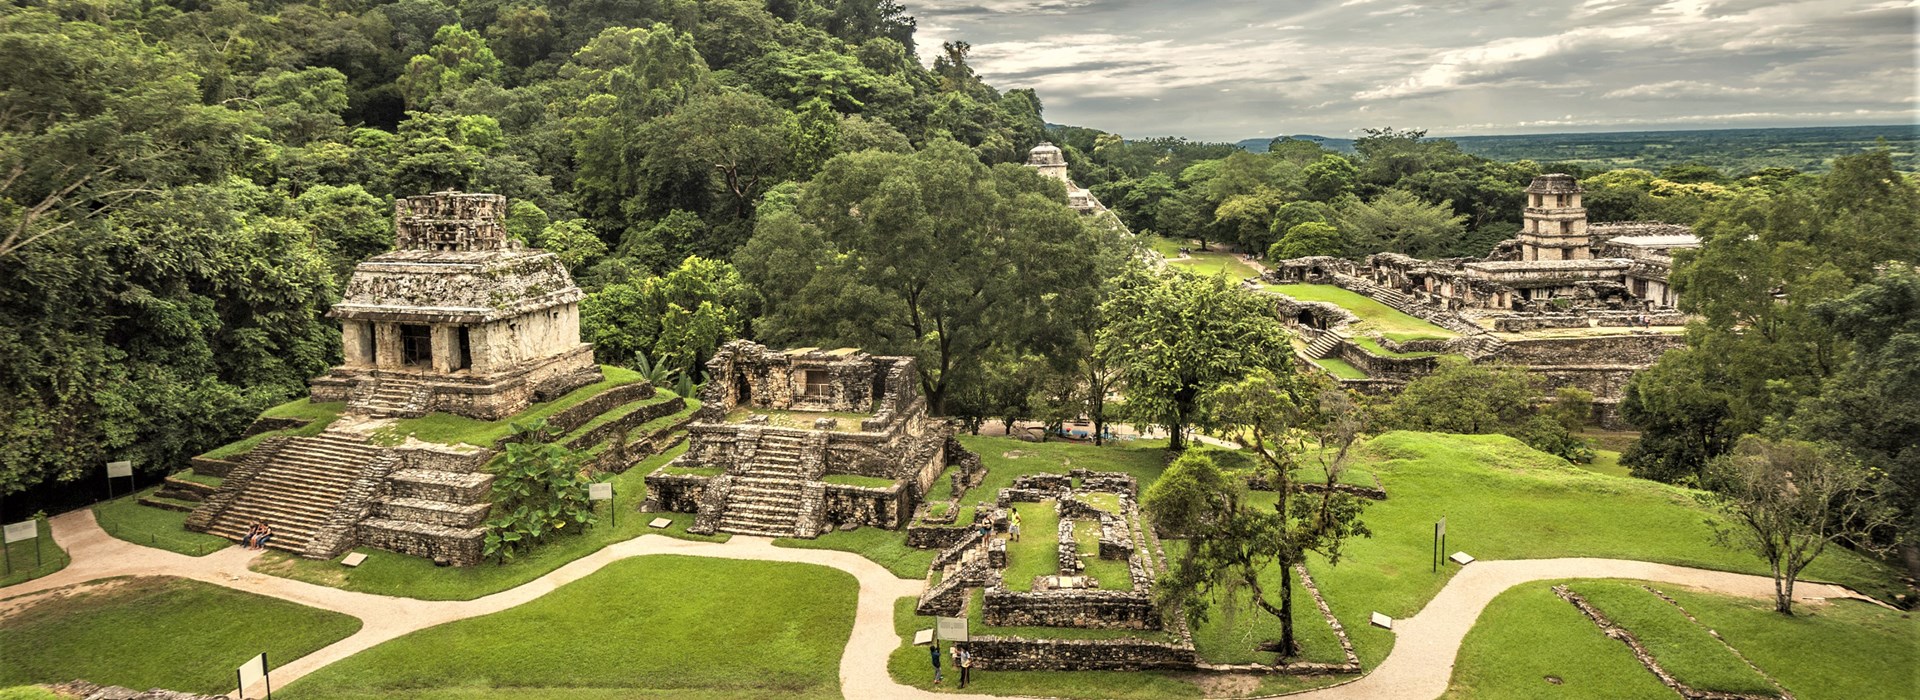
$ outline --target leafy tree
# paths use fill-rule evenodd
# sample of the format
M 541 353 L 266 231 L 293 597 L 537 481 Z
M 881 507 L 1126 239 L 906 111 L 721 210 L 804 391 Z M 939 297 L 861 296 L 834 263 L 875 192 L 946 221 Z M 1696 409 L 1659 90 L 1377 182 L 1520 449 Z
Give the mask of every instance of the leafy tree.
M 597 520 L 587 493 L 590 480 L 583 473 L 584 454 L 555 443 L 559 436 L 548 431 L 545 421 L 541 419 L 530 423 L 513 425 L 513 440 L 506 447 L 491 490 L 493 505 L 483 541 L 483 555 L 505 563 L 517 555 L 557 535 L 580 531 Z
M 1276 260 L 1314 256 L 1338 256 L 1349 247 L 1338 229 L 1326 223 L 1310 221 L 1295 225 L 1287 231 L 1285 237 L 1273 244 L 1267 254 L 1269 259 Z
M 457 24 L 449 24 L 439 28 L 434 34 L 431 48 L 427 52 L 413 57 L 397 83 L 410 108 L 422 108 L 439 95 L 469 87 L 482 80 L 500 83 L 503 65 L 480 34 L 466 29 Z
M 1358 177 L 1358 171 L 1347 158 L 1334 154 L 1324 154 L 1316 161 L 1304 167 L 1302 171 L 1304 178 L 1304 194 L 1314 201 L 1325 202 L 1335 201 L 1351 193 Z
M 1803 570 L 1833 542 L 1865 543 L 1867 534 L 1887 521 L 1887 513 L 1873 497 L 1867 470 L 1853 460 L 1821 444 L 1788 440 L 1778 441 L 1752 435 L 1742 437 L 1731 452 L 1710 462 L 1704 483 L 1709 490 L 1701 499 L 1733 520 L 1732 527 L 1716 527 L 1717 541 L 1751 550 L 1768 562 L 1775 581 L 1775 611 L 1791 616 L 1793 587 Z
M 607 248 L 587 221 L 583 219 L 571 219 L 550 224 L 540 233 L 535 243 L 537 247 L 554 253 L 567 268 L 577 274 L 606 253 Z
M 668 275 L 631 282 L 614 282 L 592 292 L 581 302 L 582 337 L 595 345 L 595 352 L 602 362 L 621 364 L 633 362 L 636 355 L 655 359 L 654 365 L 690 376 L 697 374 L 708 358 L 727 340 L 744 335 L 747 301 L 751 291 L 731 264 L 690 256 Z
M 1577 462 L 1591 461 L 1592 449 L 1573 433 L 1580 430 L 1591 408 L 1592 394 L 1576 389 L 1557 392 L 1555 400 L 1542 411 L 1534 406 L 1540 389 L 1524 368 L 1470 363 L 1462 358 L 1442 358 L 1435 372 L 1413 381 L 1385 407 L 1385 423 L 1400 429 L 1469 434 L 1501 433 L 1519 438 L 1534 448 Z
M 1348 203 L 1340 213 L 1339 228 L 1350 244 L 1349 253 L 1355 257 L 1376 252 L 1396 252 L 1423 258 L 1441 257 L 1464 237 L 1466 217 L 1454 213 L 1449 203 L 1431 204 L 1404 190 L 1389 190 L 1370 201 Z
M 1284 373 L 1290 366 L 1291 355 L 1286 334 L 1267 302 L 1229 282 L 1224 276 L 1204 277 L 1178 272 L 1163 278 L 1136 272 L 1121 281 L 1101 311 L 1107 322 L 1098 335 L 1098 352 L 1118 371 L 1126 389 L 1125 415 L 1137 423 L 1163 426 L 1171 432 L 1170 450 L 1185 450 L 1187 428 L 1206 419 L 1199 402 L 1206 392 L 1261 368 Z
M 1642 431 L 1639 438 L 1622 456 L 1621 462 L 1629 466 L 1633 476 L 1674 483 L 1696 483 L 1706 462 L 1729 449 L 1739 435 L 1730 433 L 1731 400 L 1723 385 L 1707 379 L 1706 361 L 1697 349 L 1684 348 L 1668 351 L 1653 366 L 1634 375 L 1625 389 L 1619 411 L 1624 419 Z
M 761 292 L 766 306 L 754 326 L 762 338 L 777 342 L 850 345 L 917 356 L 922 391 L 935 413 L 944 413 L 949 389 L 997 342 L 1021 348 L 1034 346 L 1043 335 L 1044 299 L 1095 281 L 1093 264 L 1084 253 L 1093 239 L 1088 221 L 1065 206 L 1061 186 L 1017 165 L 985 166 L 961 144 L 940 140 L 913 154 L 866 152 L 835 156 L 789 205 L 763 207 L 754 237 L 734 258 L 744 278 Z

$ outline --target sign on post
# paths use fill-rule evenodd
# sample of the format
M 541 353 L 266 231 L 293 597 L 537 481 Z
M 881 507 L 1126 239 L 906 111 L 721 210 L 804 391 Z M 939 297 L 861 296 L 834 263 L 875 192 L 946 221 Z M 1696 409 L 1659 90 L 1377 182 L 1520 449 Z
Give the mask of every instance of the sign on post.
M 590 501 L 612 501 L 614 497 L 613 483 L 609 482 L 598 482 L 589 484 L 589 491 L 588 495 Z M 610 524 L 617 529 L 617 507 L 610 506 Z
M 239 697 L 246 698 L 246 689 L 255 684 L 265 682 L 266 686 L 267 698 L 271 699 L 271 686 L 269 678 L 266 654 L 262 652 L 237 668 L 236 674 L 239 687 Z
M 113 478 L 133 478 L 132 461 L 115 461 L 106 463 L 106 471 L 109 499 L 113 499 Z
M 10 524 L 4 525 L 4 542 L 10 544 L 14 542 L 37 538 L 38 534 L 37 520 L 28 520 Z
M 937 617 L 936 621 L 937 635 L 939 639 L 957 642 L 965 642 L 970 641 L 967 618 L 963 617 Z
M 1433 558 L 1433 571 L 1437 572 L 1442 560 L 1441 553 L 1444 548 L 1444 544 L 1446 535 L 1446 519 L 1444 516 L 1435 523 Z

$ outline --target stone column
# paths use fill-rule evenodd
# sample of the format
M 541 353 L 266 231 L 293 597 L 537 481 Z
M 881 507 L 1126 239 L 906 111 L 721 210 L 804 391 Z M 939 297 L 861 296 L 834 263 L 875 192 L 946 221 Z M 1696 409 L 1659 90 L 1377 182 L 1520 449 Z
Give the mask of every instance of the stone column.
M 432 348 L 432 360 L 431 365 L 436 372 L 451 373 L 458 367 L 459 357 L 458 326 L 453 324 L 433 324 L 431 328 Z
M 360 367 L 368 367 L 374 365 L 374 357 L 370 351 L 372 347 L 371 336 L 372 331 L 369 321 L 346 320 L 342 324 L 343 355 L 347 366 Z
M 375 365 L 381 368 L 398 368 L 403 365 L 402 344 L 398 324 L 390 322 L 375 322 L 371 324 L 375 335 Z
M 468 339 L 470 346 L 469 350 L 472 363 L 470 371 L 475 374 L 482 374 L 492 371 L 493 367 L 490 350 L 488 330 L 493 324 L 481 323 L 469 327 Z

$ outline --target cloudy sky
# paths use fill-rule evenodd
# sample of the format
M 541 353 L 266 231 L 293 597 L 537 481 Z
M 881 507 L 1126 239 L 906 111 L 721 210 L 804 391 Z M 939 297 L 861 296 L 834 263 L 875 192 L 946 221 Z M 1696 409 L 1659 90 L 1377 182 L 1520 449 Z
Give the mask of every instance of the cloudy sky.
M 1417 4 L 1371 0 L 900 0 L 919 21 L 920 54 L 930 62 L 944 40 L 968 40 L 975 69 L 997 88 L 1038 88 L 1050 122 L 1089 126 L 1129 136 L 1174 135 L 1217 140 L 1304 133 L 1346 137 L 1368 126 L 1418 127 L 1446 135 L 1762 126 L 1913 123 L 1917 118 L 1916 23 L 1920 0 L 1433 0 Z

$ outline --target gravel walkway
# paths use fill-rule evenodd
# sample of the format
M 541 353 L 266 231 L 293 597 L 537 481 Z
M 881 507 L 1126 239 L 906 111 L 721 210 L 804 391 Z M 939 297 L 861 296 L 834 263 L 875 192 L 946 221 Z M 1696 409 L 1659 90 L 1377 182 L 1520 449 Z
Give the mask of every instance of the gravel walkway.
M 52 518 L 52 535 L 72 554 L 72 564 L 54 574 L 0 590 L 0 600 L 112 576 L 171 576 L 193 579 L 351 615 L 364 622 L 356 634 L 273 670 L 273 678 L 281 686 L 334 662 L 404 634 L 443 623 L 497 612 L 535 599 L 625 557 L 664 554 L 805 563 L 832 567 L 853 574 L 861 585 L 853 632 L 841 659 L 840 680 L 847 699 L 992 697 L 927 692 L 895 683 L 888 674 L 888 658 L 899 643 L 894 631 L 893 604 L 899 597 L 920 595 L 924 581 L 898 578 L 877 563 L 848 552 L 773 547 L 770 539 L 738 536 L 723 544 L 687 541 L 652 534 L 614 544 L 513 589 L 469 601 L 427 601 L 346 591 L 248 571 L 247 565 L 260 553 L 233 547 L 198 558 L 117 540 L 99 528 L 89 508 Z M 1769 578 L 1626 560 L 1570 558 L 1545 560 L 1481 561 L 1467 566 L 1416 616 L 1395 622 L 1396 645 L 1387 659 L 1366 676 L 1345 685 L 1288 696 L 1294 698 L 1433 698 L 1445 692 L 1460 642 L 1489 601 L 1504 590 L 1529 581 L 1566 578 L 1634 578 L 1699 588 L 1727 594 L 1765 598 L 1773 594 Z M 1841 586 L 1801 582 L 1795 592 L 1805 600 L 1862 596 Z

